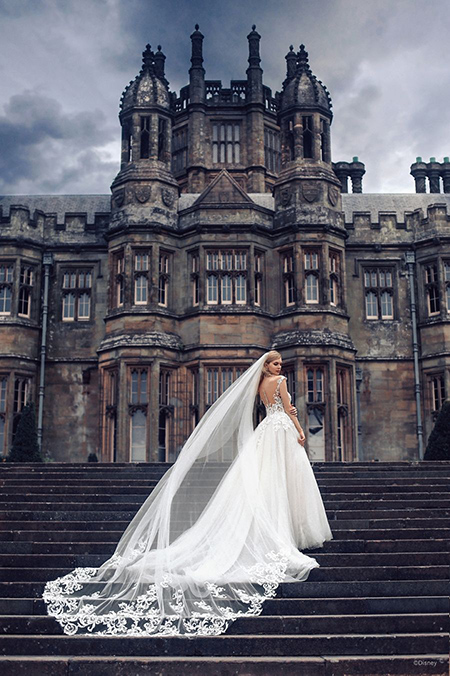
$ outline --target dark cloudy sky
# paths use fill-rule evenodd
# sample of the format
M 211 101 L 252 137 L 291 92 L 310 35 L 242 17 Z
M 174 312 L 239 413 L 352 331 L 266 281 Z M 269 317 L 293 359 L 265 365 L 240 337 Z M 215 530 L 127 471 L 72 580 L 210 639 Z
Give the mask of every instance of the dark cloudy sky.
M 246 36 L 254 22 L 262 36 L 261 47 L 265 83 L 277 91 L 285 76 L 285 56 L 291 43 L 297 48 L 302 41 L 307 47 L 313 72 L 327 85 L 333 100 L 334 119 L 332 127 L 333 161 L 350 160 L 356 154 L 366 165 L 364 192 L 414 192 L 414 185 L 408 169 L 417 156 L 442 158 L 450 153 L 450 0 L 24 0 L 0 0 L 0 193 L 107 193 L 118 168 L 120 130 L 117 116 L 119 99 L 124 87 L 139 72 L 142 51 L 148 41 L 155 48 L 160 43 L 166 55 L 166 73 L 173 91 L 187 83 L 190 53 L 190 34 L 196 21 L 204 34 L 206 79 L 245 79 L 248 52 Z

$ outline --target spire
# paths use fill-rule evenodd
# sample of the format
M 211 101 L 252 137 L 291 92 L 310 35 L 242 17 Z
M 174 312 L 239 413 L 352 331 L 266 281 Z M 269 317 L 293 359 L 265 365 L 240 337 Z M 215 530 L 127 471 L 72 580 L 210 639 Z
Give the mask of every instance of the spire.
M 285 56 L 287 68 L 286 79 L 289 79 L 295 76 L 295 74 L 297 63 L 297 56 L 294 50 L 293 45 L 290 45 L 288 54 Z
M 153 71 L 154 63 L 154 54 L 151 49 L 151 45 L 147 44 L 145 49 L 142 54 L 142 58 L 143 62 L 142 71 L 146 71 L 150 72 Z
M 308 57 L 308 53 L 305 49 L 304 44 L 301 44 L 299 50 L 297 54 L 297 69 L 299 73 L 303 72 L 311 74 L 311 70 L 309 64 Z
M 256 25 L 252 25 L 252 30 L 247 37 L 249 44 L 249 56 L 248 60 L 249 64 L 249 68 L 259 68 L 261 59 L 260 58 L 260 41 L 261 37 L 256 30 Z
M 305 48 L 305 44 L 301 44 L 297 53 L 291 44 L 290 50 L 286 56 L 287 68 L 287 73 L 286 78 L 283 83 L 283 90 L 281 94 L 280 110 L 285 110 L 289 109 L 293 106 L 300 107 L 317 107 L 323 110 L 332 120 L 332 114 L 331 112 L 332 104 L 330 95 L 326 87 L 312 72 L 309 64 L 308 53 Z
M 199 25 L 196 23 L 194 32 L 190 36 L 192 43 L 192 47 L 191 60 L 192 68 L 202 68 L 203 60 L 203 42 L 204 36 L 199 30 Z
M 155 75 L 161 79 L 165 80 L 165 63 L 166 57 L 162 51 L 161 45 L 158 45 L 158 50 L 154 56 L 154 65 Z

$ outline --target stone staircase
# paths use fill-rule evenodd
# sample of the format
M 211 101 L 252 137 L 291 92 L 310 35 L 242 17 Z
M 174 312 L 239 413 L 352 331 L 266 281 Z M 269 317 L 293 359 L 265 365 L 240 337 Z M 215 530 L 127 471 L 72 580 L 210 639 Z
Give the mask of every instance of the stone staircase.
M 314 467 L 335 538 L 313 554 L 321 564 L 304 583 L 280 585 L 277 598 L 265 602 L 263 616 L 236 620 L 225 635 L 195 639 L 64 636 L 56 621 L 47 616 L 40 596 L 45 582 L 81 566 L 97 566 L 111 555 L 123 530 L 169 465 L 161 464 L 0 464 L 0 675 L 13 676 L 139 676 L 146 673 L 161 676 L 299 675 L 303 676 L 400 675 L 407 676 L 448 674 L 448 547 L 450 540 L 450 462 L 396 463 L 316 463 Z

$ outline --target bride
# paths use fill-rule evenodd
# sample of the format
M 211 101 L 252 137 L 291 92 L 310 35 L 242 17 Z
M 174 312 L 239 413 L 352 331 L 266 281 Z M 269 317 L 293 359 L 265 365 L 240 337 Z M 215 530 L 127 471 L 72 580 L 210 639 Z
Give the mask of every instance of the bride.
M 291 405 L 285 377 L 280 375 L 282 360 L 279 352 L 271 351 L 264 355 L 237 379 L 209 409 L 186 442 L 176 461 L 159 482 L 131 522 L 118 544 L 114 555 L 98 568 L 81 568 L 46 584 L 43 595 L 49 614 L 57 619 L 66 634 L 85 633 L 93 635 L 163 636 L 178 635 L 197 636 L 222 634 L 236 617 L 260 615 L 264 600 L 274 596 L 280 582 L 305 581 L 311 570 L 319 565 L 315 559 L 301 553 L 300 549 L 320 546 L 332 537 L 317 484 L 304 448 L 305 436 Z M 258 392 L 266 408 L 266 417 L 254 430 L 252 421 L 255 398 Z

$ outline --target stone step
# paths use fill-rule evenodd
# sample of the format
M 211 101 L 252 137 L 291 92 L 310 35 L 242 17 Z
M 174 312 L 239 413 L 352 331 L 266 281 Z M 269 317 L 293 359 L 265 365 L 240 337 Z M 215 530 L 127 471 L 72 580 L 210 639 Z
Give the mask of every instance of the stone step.
M 437 492 L 448 490 L 449 478 L 442 478 L 432 479 L 399 479 L 395 481 L 391 479 L 366 481 L 362 483 L 360 479 L 339 479 L 324 481 L 318 477 L 318 484 L 322 492 L 326 493 L 347 492 L 355 492 L 359 495 L 363 493 L 391 492 L 396 493 L 407 493 L 411 495 L 418 491 Z M 66 485 L 79 489 L 103 487 L 101 488 L 121 488 L 130 494 L 134 492 L 135 488 L 147 488 L 150 494 L 153 487 L 157 484 L 157 480 L 142 480 L 130 479 L 100 480 L 88 478 L 73 480 L 63 476 L 57 480 L 38 479 L 34 480 L 30 479 L 26 481 L 27 487 L 33 490 L 40 487 L 43 491 L 51 487 L 63 489 Z M 9 493 L 15 488 L 23 491 L 24 485 L 24 479 L 13 479 L 6 481 L 0 481 L 0 485 Z
M 14 554 L 18 555 L 33 554 L 59 554 L 63 555 L 74 554 L 78 555 L 95 554 L 110 556 L 114 552 L 120 536 L 108 537 L 108 533 L 98 533 L 98 537 L 95 541 L 75 542 L 73 537 L 60 541 L 57 536 L 62 533 L 57 530 L 54 534 L 54 541 L 41 541 L 31 538 L 27 540 L 14 538 L 14 535 L 24 535 L 20 532 L 12 532 L 10 541 L 0 541 L 0 554 Z M 324 548 L 316 548 L 303 551 L 315 555 L 323 552 L 330 553 L 392 553 L 396 552 L 401 553 L 411 552 L 418 553 L 448 552 L 450 548 L 450 540 L 389 540 L 367 541 L 362 540 L 334 540 L 327 542 Z M 77 538 L 81 535 L 76 532 Z
M 89 554 L 85 555 L 56 553 L 52 554 L 29 554 L 14 553 L 10 554 L 0 554 L 0 569 L 17 568 L 19 575 L 19 570 L 30 568 L 85 567 L 99 567 L 105 560 L 104 554 Z M 322 567 L 382 567 L 386 566 L 397 567 L 406 567 L 412 563 L 411 553 L 392 553 L 378 552 L 372 553 L 368 552 L 358 553 L 327 553 L 319 550 L 313 554 Z M 424 566 L 445 566 L 449 560 L 448 552 L 424 552 L 422 553 L 414 553 L 413 562 L 415 567 Z
M 319 471 L 313 468 L 316 478 L 321 481 L 329 480 L 338 481 L 359 481 L 364 484 L 364 480 L 395 480 L 438 479 L 445 477 L 450 477 L 450 462 L 443 468 L 412 468 L 399 471 L 395 469 L 388 468 L 369 470 L 356 467 L 350 471 L 331 471 L 325 470 Z M 75 471 L 68 471 L 64 469 L 56 471 L 28 472 L 24 469 L 0 474 L 0 481 L 23 479 L 24 481 L 33 480 L 56 480 L 65 479 L 69 481 L 76 480 L 85 480 L 88 473 L 90 479 L 151 480 L 157 480 L 164 476 L 164 472 L 148 470 L 139 472 L 123 469 L 114 472 L 103 468 Z M 212 470 L 208 467 L 208 476 L 220 477 L 226 472 L 227 467 Z
M 87 524 L 83 527 L 67 530 L 61 522 L 53 528 L 54 524 L 48 525 L 47 529 L 42 529 L 42 524 L 34 522 L 21 522 L 17 530 L 6 530 L 7 523 L 4 531 L 0 530 L 0 542 L 64 542 L 74 543 L 81 542 L 118 542 L 124 531 L 115 529 L 107 524 L 101 524 L 103 530 L 95 530 L 95 524 L 89 529 Z M 432 541 L 450 540 L 450 529 L 436 529 L 432 528 L 422 529 L 409 528 L 393 529 L 374 529 L 360 529 L 336 530 L 333 534 L 334 542 L 345 540 L 361 540 L 369 543 L 389 541 L 394 542 L 403 540 L 416 541 L 429 541 L 431 546 Z M 121 528 L 119 522 L 116 528 Z M 125 529 L 127 524 L 123 524 Z
M 104 510 L 92 505 L 90 509 L 80 509 L 80 504 L 62 503 L 59 510 L 50 505 L 46 508 L 42 507 L 37 504 L 28 508 L 0 510 L 0 519 L 5 522 L 28 521 L 32 515 L 32 520 L 74 520 L 81 519 L 102 521 L 115 520 L 120 516 L 121 519 L 131 520 L 140 506 L 115 505 L 115 510 L 111 509 L 111 505 L 106 505 Z M 450 526 L 450 509 L 434 509 L 431 504 L 429 509 L 355 510 L 326 510 L 329 520 L 347 521 L 380 520 L 405 519 L 424 520 L 428 519 L 433 520 L 433 524 L 437 522 L 445 527 L 445 522 Z
M 23 487 L 16 486 L 13 492 L 2 492 L 1 496 L 2 502 L 10 503 L 47 502 L 56 502 L 66 498 L 72 503 L 80 502 L 85 503 L 97 503 L 101 502 L 114 503 L 134 502 L 142 504 L 150 494 L 147 486 L 134 488 L 132 494 L 124 488 L 93 487 L 88 491 L 66 486 L 27 489 L 25 495 Z M 350 507 L 366 505 L 375 509 L 382 505 L 396 510 L 400 505 L 415 506 L 411 503 L 430 503 L 438 505 L 445 503 L 450 503 L 450 492 L 414 492 L 413 496 L 394 493 L 331 493 L 322 491 L 324 503 L 328 505 L 335 503 L 349 503 Z
M 121 471 L 125 470 L 137 472 L 150 469 L 166 471 L 174 464 L 165 462 L 146 462 L 142 463 L 126 462 L 113 463 L 109 462 L 100 463 L 72 462 L 55 462 L 46 463 L 17 463 L 3 462 L 0 471 L 6 473 L 13 471 L 54 471 L 58 470 L 77 471 L 96 471 L 100 470 Z M 368 461 L 317 461 L 311 463 L 315 470 L 341 471 L 362 468 L 376 471 L 382 468 L 394 468 L 410 470 L 416 470 L 434 468 L 444 468 L 450 466 L 450 461 L 446 460 L 420 461 L 380 461 L 376 460 Z M 209 462 L 209 466 L 219 469 L 225 465 L 221 462 Z
M 440 580 L 426 579 L 400 580 L 384 580 L 381 585 L 379 580 L 343 581 L 313 581 L 312 576 L 319 571 L 315 568 L 306 582 L 298 583 L 280 584 L 277 591 L 277 598 L 347 598 L 398 596 L 406 597 L 415 596 L 448 596 L 448 581 L 444 579 Z M 0 598 L 40 598 L 43 592 L 46 581 L 51 578 L 47 578 L 42 581 L 0 582 Z
M 448 580 L 449 574 L 449 565 L 400 566 L 363 566 L 356 566 L 324 567 L 313 569 L 310 574 L 309 578 L 315 581 L 335 581 L 394 580 Z M 10 568 L 0 568 L 0 582 L 41 581 L 48 581 L 72 572 L 73 566 L 50 568 L 34 567 Z M 83 557 L 84 565 L 89 557 Z
M 56 496 L 52 499 L 46 496 L 11 494 L 1 494 L 0 511 L 7 511 L 16 507 L 28 510 L 79 510 L 82 505 L 84 509 L 93 510 L 110 510 L 112 504 L 119 509 L 139 509 L 147 497 L 146 495 L 140 496 L 109 496 L 105 495 L 91 496 L 78 496 L 70 495 L 61 503 L 62 496 Z M 377 511 L 398 510 L 401 506 L 402 510 L 419 509 L 438 509 L 443 510 L 443 514 L 450 514 L 450 499 L 434 499 L 431 494 L 428 499 L 420 500 L 403 500 L 401 503 L 397 500 L 337 500 L 324 497 L 324 504 L 328 511 L 357 510 L 361 512 L 373 510 Z
M 263 615 L 298 615 L 302 616 L 311 615 L 350 615 L 373 614 L 403 614 L 407 613 L 434 614 L 441 613 L 448 614 L 449 606 L 449 600 L 447 596 L 421 596 L 413 597 L 393 597 L 307 598 L 302 599 L 278 598 L 270 599 L 265 602 L 263 608 Z M 46 605 L 41 598 L 0 598 L 0 615 L 46 615 Z
M 42 496 L 46 497 L 62 495 L 74 496 L 71 501 L 85 497 L 88 499 L 92 496 L 93 501 L 105 495 L 105 500 L 121 498 L 140 499 L 147 497 L 151 491 L 148 482 L 139 482 L 131 488 L 126 485 L 120 486 L 112 485 L 108 482 L 101 482 L 96 485 L 70 485 L 62 482 L 57 485 L 42 485 L 38 483 L 30 485 L 27 481 L 26 492 L 22 482 L 15 485 L 4 484 L 5 489 L 2 494 L 7 499 L 19 501 L 26 496 L 35 496 L 38 502 Z M 406 499 L 423 500 L 450 500 L 450 492 L 445 485 L 439 485 L 439 491 L 436 486 L 430 491 L 422 490 L 416 486 L 411 495 L 409 486 L 386 486 L 384 492 L 380 486 L 373 487 L 367 492 L 356 490 L 357 487 L 353 486 L 348 489 L 349 492 L 339 491 L 339 487 L 332 488 L 323 487 L 322 491 L 326 499 L 333 500 L 348 500 L 355 501 L 364 500 L 377 501 L 386 500 L 398 502 Z
M 58 657 L 16 656 L 0 657 L 0 669 L 3 676 L 150 676 L 217 676 L 220 672 L 220 676 L 362 676 L 423 676 L 431 674 L 435 676 L 448 676 L 448 660 L 445 656 L 433 654 L 413 655 L 385 655 L 369 656 L 362 654 L 353 656 L 290 657 L 252 657 L 247 659 L 243 657 L 110 657 L 82 656 Z
M 231 624 L 226 633 L 228 635 L 272 636 L 326 634 L 338 635 L 343 634 L 376 634 L 382 626 L 384 633 L 409 634 L 429 633 L 438 634 L 448 631 L 448 613 L 439 614 L 370 614 L 362 615 L 304 615 L 274 616 L 266 615 L 257 617 L 239 618 Z M 64 633 L 54 618 L 47 616 L 0 616 L 0 635 L 59 635 Z
M 307 582 L 279 585 L 277 597 L 266 602 L 262 616 L 240 619 L 231 625 L 226 635 L 192 640 L 182 637 L 144 638 L 64 636 L 56 621 L 48 617 L 41 596 L 45 582 L 81 566 L 97 566 L 109 557 L 130 520 L 170 465 L 31 464 L 26 466 L 0 464 L 0 567 L 0 652 L 11 652 L 11 659 L 0 662 L 0 669 L 12 669 L 15 676 L 136 676 L 141 673 L 184 675 L 189 659 L 198 676 L 214 676 L 293 674 L 332 676 L 404 674 L 408 675 L 444 672 L 448 646 L 448 578 L 447 553 L 450 537 L 450 463 L 315 463 L 313 467 L 329 514 L 334 540 L 311 552 L 322 566 L 312 571 Z M 225 469 L 219 465 L 210 468 L 219 478 Z M 434 666 L 418 663 L 434 655 Z M 272 664 L 277 671 L 267 671 L 265 664 Z
M 437 532 L 439 537 L 445 537 L 450 529 L 450 519 L 423 519 L 407 517 L 408 518 L 386 519 L 335 520 L 330 524 L 335 539 L 344 539 L 351 538 L 353 533 L 369 531 L 369 537 L 375 539 L 382 536 L 382 531 L 386 532 L 386 537 L 393 538 L 406 529 L 418 530 L 420 537 L 427 537 L 429 530 Z M 124 532 L 134 514 L 126 518 L 127 513 L 121 513 L 122 521 L 117 520 L 117 516 L 112 513 L 108 516 L 106 512 L 102 518 L 91 520 L 72 520 L 78 513 L 70 512 L 61 518 L 61 513 L 52 514 L 54 518 L 49 520 L 39 519 L 26 521 L 16 520 L 17 530 L 48 530 L 75 531 L 88 531 L 99 530 Z M 12 520 L 8 521 L 0 521 L 0 530 L 11 530 Z M 409 537 L 409 533 L 404 533 L 403 538 Z M 82 515 L 87 518 L 88 512 Z M 358 534 L 353 537 L 360 537 Z
M 152 656 L 196 656 L 200 650 L 203 655 L 216 656 L 240 656 L 287 655 L 293 656 L 328 655 L 356 655 L 363 654 L 378 655 L 429 654 L 448 655 L 448 634 L 432 634 L 414 633 L 395 635 L 385 634 L 293 635 L 276 636 L 266 635 L 252 635 L 205 637 L 197 640 L 181 637 L 154 637 L 150 642 L 148 638 L 112 637 L 92 637 L 81 635 L 76 637 L 39 635 L 33 636 L 22 635 L 0 636 L 0 654 L 15 655 L 79 655 Z

